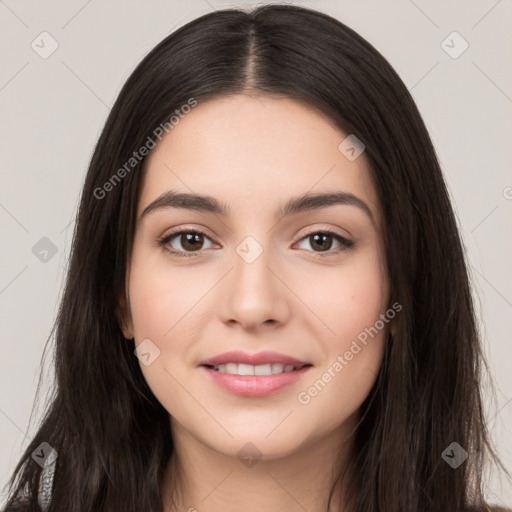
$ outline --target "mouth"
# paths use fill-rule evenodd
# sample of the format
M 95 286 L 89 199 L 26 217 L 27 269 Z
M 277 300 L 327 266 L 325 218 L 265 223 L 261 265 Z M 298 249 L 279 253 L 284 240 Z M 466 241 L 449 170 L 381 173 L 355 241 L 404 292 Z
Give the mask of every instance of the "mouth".
M 297 371 L 303 368 L 313 366 L 310 364 L 286 365 L 279 363 L 270 363 L 258 365 L 231 362 L 230 363 L 215 365 L 202 365 L 217 372 L 231 375 L 244 376 L 266 376 L 277 375 Z
M 202 361 L 199 366 L 210 383 L 213 383 L 225 391 L 235 395 L 247 397 L 262 397 L 276 393 L 282 389 L 295 383 L 307 373 L 313 365 L 306 361 L 298 359 L 289 355 L 271 351 L 265 351 L 257 353 L 250 353 L 238 350 L 239 351 L 230 351 Z
M 230 394 L 248 398 L 260 398 L 275 395 L 284 388 L 289 387 L 298 381 L 312 368 L 312 364 L 292 365 L 284 365 L 280 363 L 270 363 L 258 365 L 253 365 L 242 363 L 225 363 L 227 364 L 212 365 L 204 364 L 199 366 L 209 381 Z

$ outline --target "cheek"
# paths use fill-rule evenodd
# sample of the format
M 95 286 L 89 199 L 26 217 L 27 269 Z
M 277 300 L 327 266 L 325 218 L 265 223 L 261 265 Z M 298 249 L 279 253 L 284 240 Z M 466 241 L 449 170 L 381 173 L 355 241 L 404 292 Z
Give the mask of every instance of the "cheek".
M 305 383 L 296 399 L 309 412 L 323 416 L 327 422 L 332 421 L 334 425 L 356 411 L 371 390 L 379 370 L 388 333 L 388 323 L 391 318 L 386 317 L 388 294 L 387 282 L 379 261 L 369 254 L 338 271 L 317 275 L 314 281 L 316 292 L 303 289 L 301 293 L 308 297 L 308 306 L 316 315 L 312 317 L 311 329 L 317 333 L 315 337 L 321 347 L 323 355 L 321 363 L 310 380 Z M 323 321 L 319 324 L 318 317 Z M 382 320 L 382 314 L 387 321 Z
M 138 251 L 134 251 L 130 273 L 130 304 L 136 339 L 153 338 L 163 343 L 172 338 L 173 334 L 185 323 L 190 319 L 189 315 L 204 293 L 203 287 L 198 286 L 198 278 L 193 276 L 197 273 L 197 269 L 170 265 L 165 256 L 162 252 L 140 247 Z
M 207 301 L 201 300 L 208 289 L 203 280 L 197 278 L 198 269 L 169 265 L 165 257 L 155 251 L 146 250 L 140 246 L 134 251 L 131 264 L 129 285 L 130 303 L 134 333 L 139 354 L 141 370 L 150 388 L 161 403 L 172 413 L 178 413 L 175 397 L 184 392 L 179 383 L 188 380 L 187 365 L 182 363 L 188 360 L 188 355 L 202 329 L 204 320 L 200 317 Z M 145 365 L 141 357 L 144 346 L 150 346 L 151 364 Z
M 187 329 L 192 314 L 193 298 L 181 281 L 178 269 L 171 272 L 160 265 L 139 265 L 133 264 L 130 276 L 130 303 L 140 367 L 145 380 L 157 399 L 172 416 L 182 417 L 184 413 L 183 400 L 175 400 L 184 394 L 181 384 L 187 381 L 183 360 L 194 334 L 191 329 Z M 143 358 L 144 352 L 149 352 L 151 360 L 146 365 Z M 148 351 L 144 350 L 143 346 L 150 347 Z
M 327 335 L 321 338 L 327 341 L 328 346 L 341 350 L 354 338 L 366 329 L 374 325 L 380 314 L 385 312 L 387 308 L 387 289 L 386 280 L 380 267 L 380 262 L 369 254 L 353 260 L 351 265 L 341 266 L 338 270 L 331 268 L 324 272 L 315 274 L 314 278 L 305 281 L 306 285 L 301 292 L 302 296 L 307 297 L 307 304 L 311 311 L 322 320 L 323 330 Z
M 157 340 L 164 339 L 167 332 L 171 330 L 176 320 L 174 319 L 178 302 L 176 298 L 176 294 L 170 293 L 170 290 L 163 286 L 162 282 L 154 282 L 150 279 L 145 279 L 141 276 L 142 280 L 134 279 L 133 284 L 130 291 L 131 295 L 131 308 L 134 325 L 134 333 L 136 341 L 144 338 L 148 338 Z

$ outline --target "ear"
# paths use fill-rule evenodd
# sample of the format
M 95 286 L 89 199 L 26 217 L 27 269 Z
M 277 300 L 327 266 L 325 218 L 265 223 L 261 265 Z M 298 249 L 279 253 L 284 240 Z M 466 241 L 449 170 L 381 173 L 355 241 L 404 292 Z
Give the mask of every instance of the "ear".
M 130 340 L 134 338 L 133 331 L 133 324 L 130 305 L 129 300 L 124 293 L 119 297 L 116 312 L 116 317 L 123 335 L 126 339 Z

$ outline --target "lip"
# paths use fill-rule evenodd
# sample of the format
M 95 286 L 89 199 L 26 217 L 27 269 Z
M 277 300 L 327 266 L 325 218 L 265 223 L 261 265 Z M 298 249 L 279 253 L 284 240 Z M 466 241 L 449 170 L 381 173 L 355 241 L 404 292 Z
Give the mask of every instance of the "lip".
M 217 371 L 207 366 L 203 365 L 199 369 L 205 372 L 207 377 L 224 389 L 236 395 L 247 397 L 264 397 L 275 393 L 285 387 L 296 382 L 313 367 L 309 365 L 293 371 L 270 375 L 257 375 L 246 376 L 234 375 Z
M 229 351 L 201 362 L 200 366 L 217 366 L 221 364 L 232 363 L 258 365 L 273 363 L 280 363 L 284 365 L 303 366 L 309 364 L 308 362 L 299 360 L 290 356 L 270 351 L 265 351 L 254 354 L 250 354 L 242 351 Z

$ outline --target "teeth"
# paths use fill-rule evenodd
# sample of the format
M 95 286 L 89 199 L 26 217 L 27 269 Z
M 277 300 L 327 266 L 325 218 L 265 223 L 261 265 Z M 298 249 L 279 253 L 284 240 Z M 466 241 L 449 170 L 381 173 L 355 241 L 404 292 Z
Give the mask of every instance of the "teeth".
M 254 374 L 257 375 L 271 375 L 272 373 L 272 365 L 270 364 L 262 364 L 264 365 L 260 365 L 254 366 Z
M 234 363 L 229 363 L 225 365 L 219 365 L 218 370 L 219 371 L 228 373 L 233 374 L 237 374 L 238 370 L 238 364 Z M 221 368 L 224 367 L 223 369 Z
M 254 375 L 255 373 L 255 368 L 253 365 L 245 364 L 239 364 L 238 367 L 238 374 L 241 375 Z
M 290 372 L 296 369 L 293 365 L 284 365 L 280 363 L 265 364 L 259 365 L 242 364 L 232 363 L 227 363 L 212 367 L 213 369 L 222 373 L 228 373 L 228 374 L 245 376 L 250 375 L 266 375 L 279 374 L 285 372 Z
M 284 369 L 284 365 L 280 363 L 274 363 L 271 365 L 272 369 L 272 374 L 275 374 L 282 373 Z

